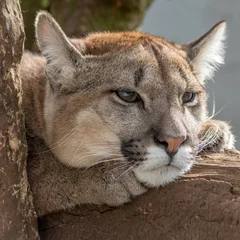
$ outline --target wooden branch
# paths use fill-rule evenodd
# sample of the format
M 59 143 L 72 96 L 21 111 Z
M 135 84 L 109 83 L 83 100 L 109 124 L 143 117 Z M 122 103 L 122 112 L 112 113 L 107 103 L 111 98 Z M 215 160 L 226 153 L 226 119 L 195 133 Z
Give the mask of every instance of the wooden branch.
M 18 0 L 1 0 L 0 3 L 0 239 L 6 240 L 23 239 L 38 239 L 36 214 L 33 209 L 32 199 L 30 195 L 29 187 L 27 179 L 26 166 L 26 157 L 27 149 L 25 135 L 24 120 L 22 108 L 21 83 L 19 77 L 19 65 L 23 49 L 24 33 L 22 15 Z
M 236 151 L 232 151 L 225 154 L 213 154 L 203 155 L 198 161 L 192 171 L 185 176 L 179 181 L 158 189 L 152 189 L 146 194 L 136 199 L 131 203 L 118 208 L 87 206 L 81 206 L 74 210 L 50 215 L 45 217 L 40 220 L 40 234 L 42 240 L 64 240 L 62 239 L 74 240 L 78 239 L 85 240 L 127 240 L 156 240 L 160 239 L 167 240 L 240 240 L 240 153 Z

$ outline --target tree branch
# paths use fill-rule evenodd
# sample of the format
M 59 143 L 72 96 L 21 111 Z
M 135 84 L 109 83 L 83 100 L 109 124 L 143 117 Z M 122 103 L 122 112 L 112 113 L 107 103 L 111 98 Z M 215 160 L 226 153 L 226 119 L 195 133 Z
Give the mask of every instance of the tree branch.
M 236 151 L 232 151 L 226 154 L 214 154 L 202 155 L 193 169 L 179 181 L 158 189 L 152 189 L 146 194 L 136 199 L 131 203 L 121 207 L 116 208 L 87 206 L 81 206 L 71 211 L 58 213 L 47 216 L 40 220 L 40 234 L 43 240 L 59 240 L 64 239 L 73 240 L 77 239 L 116 240 L 132 239 L 153 240 L 159 239 L 170 240 L 174 239 L 179 240 L 206 240 L 213 239 L 224 240 L 228 239 L 235 240 L 240 240 L 240 160 L 240 154 Z

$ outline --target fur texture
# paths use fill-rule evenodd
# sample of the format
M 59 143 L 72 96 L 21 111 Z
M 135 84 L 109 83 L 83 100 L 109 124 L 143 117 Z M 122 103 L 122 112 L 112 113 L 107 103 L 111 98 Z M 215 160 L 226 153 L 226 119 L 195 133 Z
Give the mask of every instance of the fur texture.
M 206 79 L 212 76 L 217 66 L 223 62 L 223 54 L 226 23 L 219 23 L 201 38 L 189 44 L 181 45 L 170 43 L 162 38 L 139 32 L 101 33 L 92 34 L 82 39 L 68 39 L 54 19 L 47 12 L 39 12 L 36 21 L 36 38 L 43 57 L 25 52 L 21 64 L 21 76 L 23 84 L 24 102 L 29 149 L 28 171 L 29 179 L 34 198 L 34 203 L 39 216 L 50 212 L 68 208 L 84 203 L 107 204 L 116 206 L 128 202 L 134 197 L 143 193 L 150 187 L 164 185 L 178 178 L 192 167 L 196 154 L 204 150 L 222 151 L 234 147 L 234 138 L 228 125 L 220 121 L 207 119 L 207 97 L 204 85 Z M 126 94 L 137 93 L 140 101 L 128 102 L 119 97 L 120 92 Z

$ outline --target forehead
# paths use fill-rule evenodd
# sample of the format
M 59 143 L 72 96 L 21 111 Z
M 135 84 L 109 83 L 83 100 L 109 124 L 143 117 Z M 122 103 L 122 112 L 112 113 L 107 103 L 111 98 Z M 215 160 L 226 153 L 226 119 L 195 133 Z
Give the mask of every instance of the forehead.
M 117 52 L 125 49 L 125 50 L 133 48 L 134 46 L 145 45 L 148 43 L 154 42 L 160 46 L 163 45 L 167 46 L 171 49 L 174 49 L 175 51 L 179 51 L 179 53 L 184 55 L 185 53 L 181 51 L 179 45 L 172 43 L 167 42 L 164 38 L 156 37 L 152 35 L 140 32 L 118 32 L 114 33 L 103 32 L 99 33 L 94 33 L 89 35 L 85 38 L 80 40 L 76 39 L 71 39 L 76 46 L 76 47 L 82 50 L 82 41 L 85 45 L 84 50 L 85 54 L 96 55 L 102 55 L 108 53 L 113 53 L 113 54 Z
M 122 32 L 120 33 L 97 33 L 90 35 L 84 39 L 84 44 L 85 46 L 84 53 L 88 55 L 108 55 L 108 59 L 110 59 L 111 67 L 116 67 L 116 75 L 122 75 L 117 79 L 127 79 L 126 82 L 134 83 L 136 86 L 141 85 L 149 85 L 150 82 L 155 87 L 162 84 L 174 84 L 177 80 L 177 84 L 183 85 L 188 83 L 192 78 L 192 69 L 188 62 L 187 54 L 181 49 L 179 45 L 173 44 L 168 42 L 164 39 L 143 33 L 135 32 Z M 73 40 L 76 47 L 82 48 L 81 47 L 77 40 Z M 106 73 L 108 70 L 106 67 L 105 69 Z

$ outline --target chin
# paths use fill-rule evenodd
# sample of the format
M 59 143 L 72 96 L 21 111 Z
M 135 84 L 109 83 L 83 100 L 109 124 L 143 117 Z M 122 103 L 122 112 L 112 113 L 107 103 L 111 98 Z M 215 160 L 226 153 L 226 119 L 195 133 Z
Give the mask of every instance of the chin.
M 185 173 L 189 171 L 193 164 L 192 152 L 190 147 L 181 147 L 173 160 L 170 165 L 167 159 L 168 159 L 165 152 L 160 149 L 155 149 L 151 148 L 148 152 L 151 157 L 145 162 L 137 167 L 133 170 L 138 180 L 148 187 L 155 187 L 164 186 L 176 180 Z M 154 156 L 153 154 L 154 151 Z
M 173 166 L 169 165 L 170 166 L 164 166 L 154 170 L 145 170 L 140 167 L 139 167 L 134 170 L 135 176 L 136 174 L 137 179 L 145 185 L 149 187 L 155 187 L 164 186 L 171 182 L 172 182 L 178 179 L 184 172 L 177 168 Z

